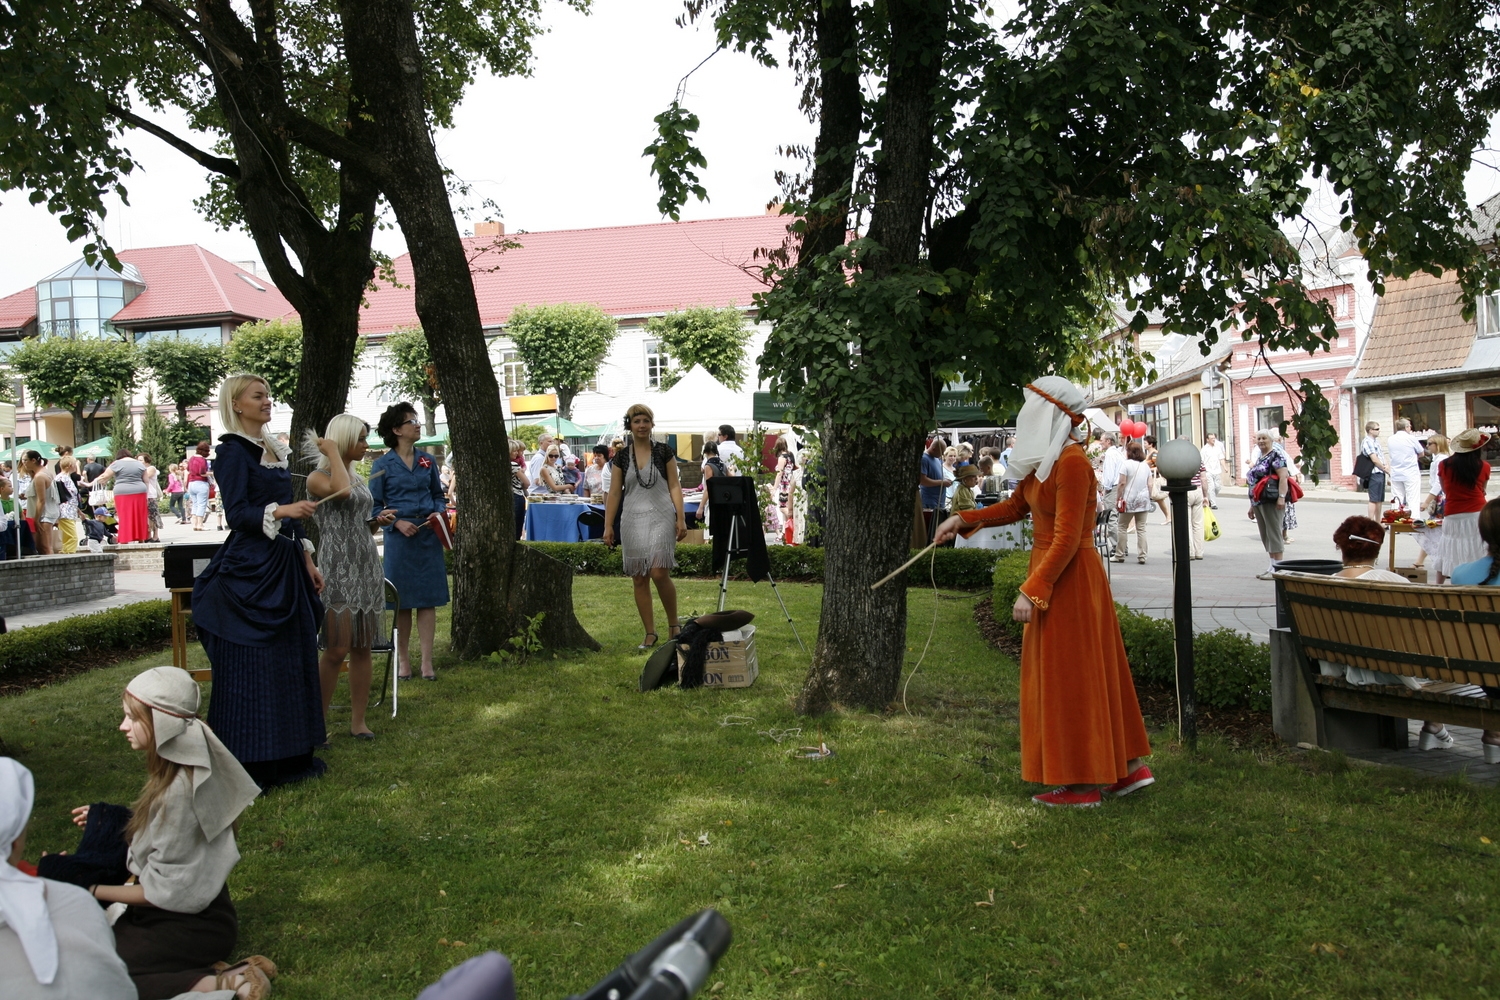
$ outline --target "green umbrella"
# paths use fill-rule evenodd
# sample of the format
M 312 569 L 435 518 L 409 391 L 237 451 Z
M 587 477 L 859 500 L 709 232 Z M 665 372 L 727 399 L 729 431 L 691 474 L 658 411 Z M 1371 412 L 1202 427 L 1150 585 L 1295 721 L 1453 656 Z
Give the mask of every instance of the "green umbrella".
M 60 457 L 55 446 L 48 442 L 40 440 L 34 440 L 17 444 L 11 448 L 0 452 L 0 460 L 9 461 L 17 461 L 26 451 L 33 450 L 37 451 L 44 460 L 53 460 Z
M 81 458 L 112 458 L 114 453 L 111 436 L 105 436 L 74 449 L 75 456 Z

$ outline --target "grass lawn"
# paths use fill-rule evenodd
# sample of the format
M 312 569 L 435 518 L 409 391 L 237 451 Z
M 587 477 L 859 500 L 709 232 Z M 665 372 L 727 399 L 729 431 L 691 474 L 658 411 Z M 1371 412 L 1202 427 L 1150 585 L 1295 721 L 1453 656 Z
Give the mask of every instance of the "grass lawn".
M 807 665 L 766 586 L 735 585 L 731 603 L 756 611 L 762 677 L 749 691 L 636 692 L 638 627 L 626 580 L 577 577 L 578 614 L 606 651 L 516 665 L 439 663 L 440 682 L 406 684 L 397 721 L 377 711 L 373 745 L 335 735 L 326 779 L 272 794 L 245 813 L 238 839 L 244 858 L 230 881 L 242 921 L 241 951 L 270 954 L 284 970 L 275 995 L 287 998 L 410 998 L 454 963 L 492 947 L 512 957 L 522 998 L 555 998 L 581 990 L 666 926 L 700 906 L 715 905 L 732 921 L 736 941 L 714 977 L 717 998 L 979 997 L 1500 997 L 1500 800 L 1494 791 L 1424 781 L 1406 772 L 1349 766 L 1338 756 L 1238 750 L 1209 739 L 1190 757 L 1157 733 L 1156 787 L 1094 811 L 1053 811 L 1031 804 L 1018 775 L 1015 665 L 983 645 L 970 619 L 976 594 L 943 594 L 932 649 L 909 691 L 910 711 L 800 719 L 787 707 Z M 157 656 L 0 701 L 0 734 L 38 778 L 28 855 L 74 846 L 68 808 L 91 800 L 130 801 L 144 780 L 141 764 L 116 731 L 122 686 Z M 781 586 L 810 645 L 821 591 L 816 585 Z M 933 594 L 912 591 L 909 661 L 920 653 L 933 618 Z M 681 581 L 684 611 L 712 609 L 716 583 Z M 838 754 L 825 762 L 794 761 L 787 749 L 824 737 Z M 798 726 L 802 735 L 777 743 L 770 735 Z

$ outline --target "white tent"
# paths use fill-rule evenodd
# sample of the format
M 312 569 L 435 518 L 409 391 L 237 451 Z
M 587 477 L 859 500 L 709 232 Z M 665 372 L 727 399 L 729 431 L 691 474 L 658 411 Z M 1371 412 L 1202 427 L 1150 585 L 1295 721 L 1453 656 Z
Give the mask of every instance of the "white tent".
M 700 365 L 695 365 L 676 385 L 649 404 L 654 412 L 654 431 L 680 434 L 705 433 L 726 422 L 740 429 L 751 425 L 752 398 L 749 392 L 735 392 L 716 379 Z

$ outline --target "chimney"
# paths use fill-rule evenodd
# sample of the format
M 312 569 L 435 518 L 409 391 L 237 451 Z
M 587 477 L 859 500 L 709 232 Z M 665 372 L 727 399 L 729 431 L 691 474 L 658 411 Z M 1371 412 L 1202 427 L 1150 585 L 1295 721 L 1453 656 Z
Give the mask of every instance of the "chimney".
M 505 226 L 503 222 L 491 220 L 487 221 L 475 223 L 474 232 L 474 237 L 500 237 L 505 235 Z

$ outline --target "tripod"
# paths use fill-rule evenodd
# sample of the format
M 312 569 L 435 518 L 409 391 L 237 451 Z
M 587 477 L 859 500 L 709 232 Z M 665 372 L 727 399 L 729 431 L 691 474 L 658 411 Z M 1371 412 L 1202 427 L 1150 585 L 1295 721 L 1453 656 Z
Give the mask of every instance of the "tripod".
M 729 532 L 717 611 L 723 612 L 727 599 L 727 586 L 732 562 L 737 552 L 738 530 L 743 516 L 737 513 L 730 517 Z M 780 594 L 776 582 L 767 570 L 766 576 L 800 647 L 805 654 L 806 649 L 797 631 L 792 617 Z

